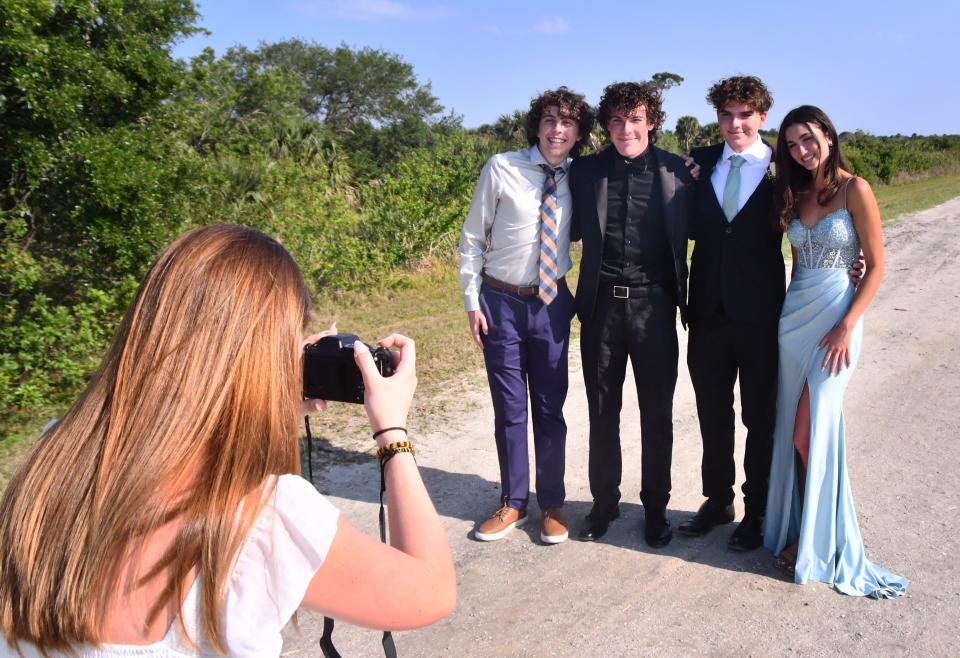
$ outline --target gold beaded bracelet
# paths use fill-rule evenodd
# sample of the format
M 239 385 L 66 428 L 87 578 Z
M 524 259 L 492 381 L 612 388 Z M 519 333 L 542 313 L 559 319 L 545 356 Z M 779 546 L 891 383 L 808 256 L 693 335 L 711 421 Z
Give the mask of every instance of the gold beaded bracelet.
M 377 453 L 377 457 L 381 465 L 385 464 L 390 458 L 399 453 L 409 453 L 415 455 L 415 449 L 412 440 L 406 440 L 386 444 L 378 449 Z

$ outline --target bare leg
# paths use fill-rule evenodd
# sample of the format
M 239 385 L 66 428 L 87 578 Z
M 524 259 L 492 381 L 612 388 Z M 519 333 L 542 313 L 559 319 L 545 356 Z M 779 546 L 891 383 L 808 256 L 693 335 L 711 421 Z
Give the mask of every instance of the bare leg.
M 810 405 L 808 385 L 805 383 L 798 403 L 794 426 L 793 440 L 796 451 L 800 461 L 796 468 L 800 500 L 803 501 L 803 494 L 808 456 L 810 435 Z M 776 567 L 786 571 L 789 576 L 793 577 L 798 553 L 798 541 L 795 541 L 780 552 L 776 561 Z
M 810 435 L 810 405 L 808 385 L 805 382 L 797 407 L 797 411 L 794 425 L 793 440 L 796 450 L 800 457 L 804 473 L 806 470 L 809 447 Z

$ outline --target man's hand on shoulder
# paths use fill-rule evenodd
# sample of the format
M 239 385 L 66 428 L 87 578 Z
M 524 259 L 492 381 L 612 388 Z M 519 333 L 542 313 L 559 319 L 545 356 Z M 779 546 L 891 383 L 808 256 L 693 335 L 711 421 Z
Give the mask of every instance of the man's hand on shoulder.
M 473 339 L 477 346 L 482 350 L 484 346 L 482 341 L 481 334 L 487 335 L 488 331 L 487 321 L 482 311 L 478 310 L 467 311 L 468 322 L 470 327 L 470 332 Z
M 669 159 L 662 155 L 660 162 L 666 165 L 668 170 L 672 172 L 678 181 L 686 185 L 692 184 L 698 179 L 693 174 L 695 163 L 689 156 L 678 155 L 669 152 Z M 697 165 L 696 170 L 697 175 L 699 175 L 699 168 Z
M 854 287 L 858 287 L 865 273 L 865 259 L 862 251 L 861 250 L 857 260 L 853 263 L 848 271 L 848 275 Z

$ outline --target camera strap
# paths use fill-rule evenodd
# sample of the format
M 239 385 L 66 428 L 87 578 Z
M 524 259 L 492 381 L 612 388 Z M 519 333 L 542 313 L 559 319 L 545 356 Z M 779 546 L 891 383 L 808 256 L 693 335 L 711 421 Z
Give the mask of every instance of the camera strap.
M 323 631 L 319 644 L 324 658 L 343 658 L 332 643 L 332 635 L 335 623 L 333 618 L 324 616 Z M 385 478 L 385 465 L 387 460 L 381 460 L 380 465 L 380 497 L 379 520 L 379 530 L 381 542 L 387 543 L 386 516 L 384 501 L 384 495 L 386 491 Z M 313 439 L 308 416 L 304 418 L 308 449 L 308 467 L 309 481 L 314 485 L 312 464 L 313 444 Z M 385 658 L 397 658 L 397 654 L 391 631 L 383 631 L 382 642 Z

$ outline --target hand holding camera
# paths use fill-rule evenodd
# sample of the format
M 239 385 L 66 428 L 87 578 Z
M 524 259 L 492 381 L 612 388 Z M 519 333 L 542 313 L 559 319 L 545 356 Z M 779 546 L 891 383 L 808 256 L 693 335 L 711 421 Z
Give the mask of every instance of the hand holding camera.
M 336 327 L 332 324 L 331 329 L 312 336 L 304 346 L 303 387 L 306 411 L 324 409 L 326 401 L 340 401 L 364 404 L 373 430 L 377 431 L 389 427 L 405 427 L 407 415 L 416 385 L 414 341 L 397 333 L 387 337 L 372 349 L 352 334 L 335 334 Z M 390 442 L 391 436 L 383 435 L 378 438 L 378 443 Z M 398 352 L 389 348 L 400 348 Z
M 406 427 L 408 412 L 412 402 L 417 383 L 415 364 L 415 345 L 413 340 L 400 334 L 393 334 L 379 341 L 379 349 L 387 352 L 391 359 L 392 376 L 385 377 L 380 374 L 380 365 L 367 347 L 361 343 L 355 344 L 355 354 L 356 362 L 361 371 L 366 388 L 364 404 L 373 432 L 390 427 Z M 378 445 L 382 445 L 406 436 L 399 437 L 386 433 L 376 438 Z M 393 351 L 389 348 L 399 348 L 399 352 Z
M 365 385 L 354 357 L 354 346 L 362 343 L 355 334 L 327 334 L 315 342 L 304 345 L 303 360 L 303 395 L 306 400 L 315 399 L 327 401 L 339 401 L 363 404 Z M 378 373 L 383 376 L 393 375 L 393 362 L 388 349 L 378 346 L 372 352 Z

